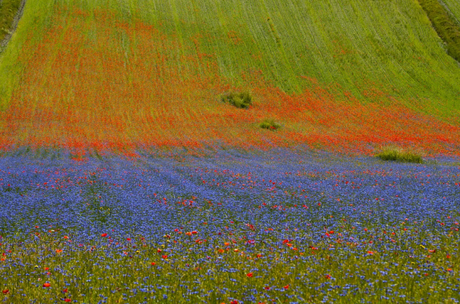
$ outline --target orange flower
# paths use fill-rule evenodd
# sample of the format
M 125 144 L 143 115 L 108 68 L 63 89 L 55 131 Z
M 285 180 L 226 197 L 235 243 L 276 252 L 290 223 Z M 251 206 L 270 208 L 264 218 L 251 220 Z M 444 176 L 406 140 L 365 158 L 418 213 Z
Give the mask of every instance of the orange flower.
M 60 249 L 57 249 L 55 250 L 57 254 L 58 252 L 58 254 L 62 252 L 64 250 Z
M 50 287 L 50 283 L 47 282 L 43 284 L 43 287 L 47 288 Z

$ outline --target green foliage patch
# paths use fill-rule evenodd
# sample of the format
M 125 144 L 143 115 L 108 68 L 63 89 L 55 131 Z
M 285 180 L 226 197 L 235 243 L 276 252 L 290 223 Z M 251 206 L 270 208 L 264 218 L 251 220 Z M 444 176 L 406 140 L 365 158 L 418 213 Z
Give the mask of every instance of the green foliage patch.
M 442 40 L 446 43 L 447 53 L 456 60 L 460 62 L 460 28 L 454 19 L 448 12 L 441 3 L 437 0 L 419 0 L 419 2 L 422 7 L 426 12 L 434 28 Z
M 226 94 L 221 97 L 222 102 L 228 103 L 238 108 L 242 108 L 245 109 L 249 108 L 252 104 L 253 100 L 251 94 L 248 92 L 242 92 L 238 93 L 232 92 L 227 94 Z
M 423 163 L 423 159 L 422 156 L 417 153 L 413 151 L 406 151 L 400 148 L 392 147 L 386 147 L 379 153 L 375 156 L 383 160 L 388 161 L 394 161 L 412 163 Z
M 273 131 L 274 131 L 281 128 L 281 125 L 278 123 L 273 119 L 265 119 L 259 126 L 261 127 L 259 128 L 267 129 Z

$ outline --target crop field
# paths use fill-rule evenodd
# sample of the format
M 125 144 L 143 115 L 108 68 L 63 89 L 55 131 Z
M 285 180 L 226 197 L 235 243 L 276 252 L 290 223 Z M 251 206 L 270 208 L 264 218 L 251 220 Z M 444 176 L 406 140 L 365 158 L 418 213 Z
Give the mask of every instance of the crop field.
M 0 52 L 0 303 L 460 303 L 459 249 L 460 195 L 460 63 L 455 59 L 460 49 L 460 5 L 452 0 L 63 0 L 20 1 L 0 0 L 0 33 L 9 39 Z M 12 18 L 20 10 L 20 22 L 9 27 Z

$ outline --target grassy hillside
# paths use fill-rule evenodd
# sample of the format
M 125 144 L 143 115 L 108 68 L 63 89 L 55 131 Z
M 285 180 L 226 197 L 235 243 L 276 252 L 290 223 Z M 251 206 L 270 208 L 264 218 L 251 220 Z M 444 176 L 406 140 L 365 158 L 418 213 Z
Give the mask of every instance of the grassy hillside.
M 0 116 L 3 145 L 64 145 L 68 147 L 105 147 L 114 148 L 156 145 L 184 145 L 193 146 L 216 143 L 246 146 L 285 145 L 300 143 L 366 151 L 374 145 L 393 143 L 421 146 L 433 151 L 450 152 L 459 144 L 460 72 L 459 63 L 446 54 L 445 47 L 418 2 L 409 0 L 382 1 L 294 0 L 285 1 L 263 0 L 244 2 L 233 0 L 189 0 L 59 1 L 46 0 L 38 3 L 28 3 L 18 31 L 0 60 L 1 103 L 5 109 Z M 220 102 L 222 94 L 233 91 L 251 91 L 255 104 L 247 111 Z M 274 132 L 259 127 L 265 119 L 273 119 L 282 127 Z

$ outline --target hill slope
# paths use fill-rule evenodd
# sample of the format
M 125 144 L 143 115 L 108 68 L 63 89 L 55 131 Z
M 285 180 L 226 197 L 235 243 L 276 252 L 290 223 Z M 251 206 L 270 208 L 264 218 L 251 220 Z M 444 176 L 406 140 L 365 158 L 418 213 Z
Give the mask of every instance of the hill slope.
M 419 3 L 409 0 L 382 1 L 296 0 L 261 0 L 244 2 L 235 0 L 186 0 L 62 1 L 58 3 L 48 0 L 38 3 L 28 3 L 22 20 L 10 46 L 0 59 L 0 73 L 3 111 L 1 115 L 3 145 L 24 145 L 110 148 L 161 145 L 235 145 L 240 146 L 289 145 L 301 143 L 344 149 L 358 148 L 365 152 L 375 145 L 394 143 L 414 145 L 436 152 L 452 152 L 459 144 L 460 72 L 459 63 L 445 53 L 442 42 Z M 250 90 L 256 102 L 250 110 L 239 110 L 220 102 L 221 94 L 235 90 Z M 283 127 L 274 133 L 257 127 L 264 118 L 275 118 Z

